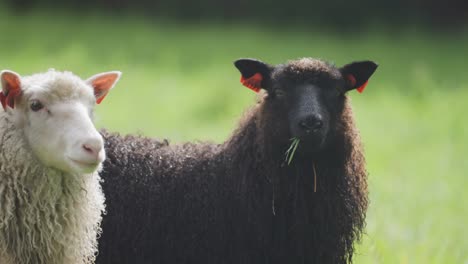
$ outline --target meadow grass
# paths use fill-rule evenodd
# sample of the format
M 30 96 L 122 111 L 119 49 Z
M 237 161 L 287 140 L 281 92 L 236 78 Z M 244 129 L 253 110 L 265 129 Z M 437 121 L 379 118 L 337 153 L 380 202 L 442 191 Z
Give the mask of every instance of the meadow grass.
M 209 140 L 220 142 L 228 136 L 244 110 L 255 102 L 254 94 L 240 85 L 238 72 L 231 63 L 239 57 L 255 57 L 271 63 L 280 63 L 287 60 L 307 56 L 326 59 L 341 65 L 358 59 L 371 59 L 381 64 L 363 94 L 351 93 L 355 114 L 365 148 L 369 173 L 371 203 L 367 219 L 367 228 L 355 258 L 355 263 L 468 263 L 467 192 L 468 123 L 466 115 L 468 104 L 468 76 L 467 72 L 468 38 L 466 32 L 440 33 L 412 28 L 398 29 L 370 28 L 356 32 L 340 33 L 314 28 L 277 28 L 261 26 L 199 23 L 188 25 L 145 19 L 130 15 L 118 17 L 92 14 L 81 17 L 69 13 L 40 11 L 19 15 L 0 10 L 0 68 L 13 70 L 25 75 L 53 68 L 72 71 L 83 77 L 107 70 L 120 70 L 124 73 L 120 82 L 97 109 L 97 126 L 124 133 L 140 133 L 148 136 L 169 138 L 173 141 L 194 140 Z

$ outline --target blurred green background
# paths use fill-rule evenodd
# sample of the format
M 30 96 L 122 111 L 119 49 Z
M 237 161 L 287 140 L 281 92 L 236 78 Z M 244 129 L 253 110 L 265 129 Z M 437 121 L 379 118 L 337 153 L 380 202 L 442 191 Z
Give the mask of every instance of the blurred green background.
M 325 59 L 340 65 L 356 60 L 369 59 L 379 62 L 380 66 L 363 94 L 351 93 L 355 114 L 365 147 L 369 173 L 371 206 L 368 212 L 366 233 L 355 257 L 355 263 L 468 263 L 468 196 L 467 192 L 468 150 L 468 120 L 466 116 L 468 105 L 468 27 L 466 3 L 431 1 L 354 2 L 341 5 L 335 1 L 324 3 L 309 1 L 307 6 L 290 6 L 306 2 L 299 0 L 269 6 L 267 0 L 254 4 L 247 1 L 202 1 L 198 4 L 180 1 L 136 1 L 134 5 L 126 1 L 77 1 L 66 4 L 56 1 L 0 1 L 0 64 L 2 69 L 10 69 L 25 75 L 53 68 L 72 71 L 84 78 L 103 71 L 120 70 L 124 72 L 122 79 L 97 110 L 97 126 L 122 133 L 139 133 L 147 136 L 168 138 L 176 142 L 187 140 L 212 140 L 218 143 L 227 138 L 244 110 L 255 101 L 255 95 L 239 83 L 239 73 L 231 63 L 239 57 L 255 57 L 274 64 L 305 56 Z

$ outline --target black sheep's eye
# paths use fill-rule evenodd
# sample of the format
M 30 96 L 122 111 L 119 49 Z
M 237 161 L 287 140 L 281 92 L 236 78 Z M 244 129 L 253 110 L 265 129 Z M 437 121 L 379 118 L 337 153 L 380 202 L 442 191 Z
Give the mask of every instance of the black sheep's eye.
M 36 100 L 32 100 L 31 104 L 30 105 L 30 109 L 35 112 L 36 112 L 44 108 L 43 104 L 40 101 Z
M 276 97 L 280 97 L 280 98 L 285 96 L 286 95 L 285 91 L 284 91 L 280 89 L 276 89 L 274 92 L 274 93 Z

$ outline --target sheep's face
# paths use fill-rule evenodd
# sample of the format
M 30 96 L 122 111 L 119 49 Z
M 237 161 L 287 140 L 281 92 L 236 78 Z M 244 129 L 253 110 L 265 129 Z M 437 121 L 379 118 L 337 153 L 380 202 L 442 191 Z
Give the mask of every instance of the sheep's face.
M 345 93 L 350 90 L 358 88 L 361 92 L 368 79 L 376 69 L 377 65 L 369 61 L 352 63 L 341 68 L 337 68 L 325 62 L 318 60 L 305 58 L 282 65 L 272 66 L 256 60 L 248 59 L 239 60 L 235 62 L 236 67 L 241 71 L 243 84 L 255 91 L 263 89 L 267 92 L 263 102 L 264 112 L 264 122 L 268 123 L 267 130 L 275 134 L 275 138 L 279 143 L 289 141 L 292 137 L 300 140 L 300 152 L 313 152 L 320 151 L 326 144 L 331 132 L 337 126 L 336 122 L 344 106 Z
M 25 77 L 21 77 L 16 73 L 4 70 L 1 75 L 2 91 L 0 98 L 5 111 L 11 116 L 16 127 L 23 131 L 26 142 L 39 160 L 46 166 L 70 173 L 91 173 L 98 169 L 105 158 L 105 152 L 103 146 L 103 140 L 93 124 L 93 112 L 96 102 L 100 102 L 113 86 L 120 76 L 120 72 L 113 72 L 97 75 L 85 81 L 70 73 L 57 72 L 52 70 L 46 73 Z
M 331 122 L 339 109 L 343 104 L 343 96 L 335 90 L 333 84 L 320 85 L 309 80 L 302 80 L 299 82 L 283 79 L 275 83 L 272 88 L 272 92 L 268 94 L 265 104 L 276 112 L 281 112 L 285 114 L 276 115 L 284 120 L 275 120 L 275 124 L 287 124 L 289 138 L 298 138 L 301 142 L 301 146 L 307 146 L 307 150 L 319 150 L 324 144 L 331 126 Z

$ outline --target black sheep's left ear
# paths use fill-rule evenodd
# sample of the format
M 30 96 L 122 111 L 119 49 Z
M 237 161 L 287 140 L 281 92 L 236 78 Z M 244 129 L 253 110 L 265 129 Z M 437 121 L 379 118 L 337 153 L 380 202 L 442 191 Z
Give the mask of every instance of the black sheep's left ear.
M 268 89 L 270 85 L 270 78 L 273 67 L 261 61 L 254 59 L 239 59 L 234 62 L 235 67 L 239 70 L 241 74 L 241 78 L 240 82 L 246 87 L 258 93 L 262 89 Z
M 346 82 L 345 87 L 345 92 L 350 90 L 357 89 L 358 93 L 362 93 L 366 86 L 371 75 L 374 73 L 378 66 L 375 62 L 371 61 L 358 61 L 360 62 L 355 62 L 348 64 L 344 66 L 339 69 L 342 75 Z

